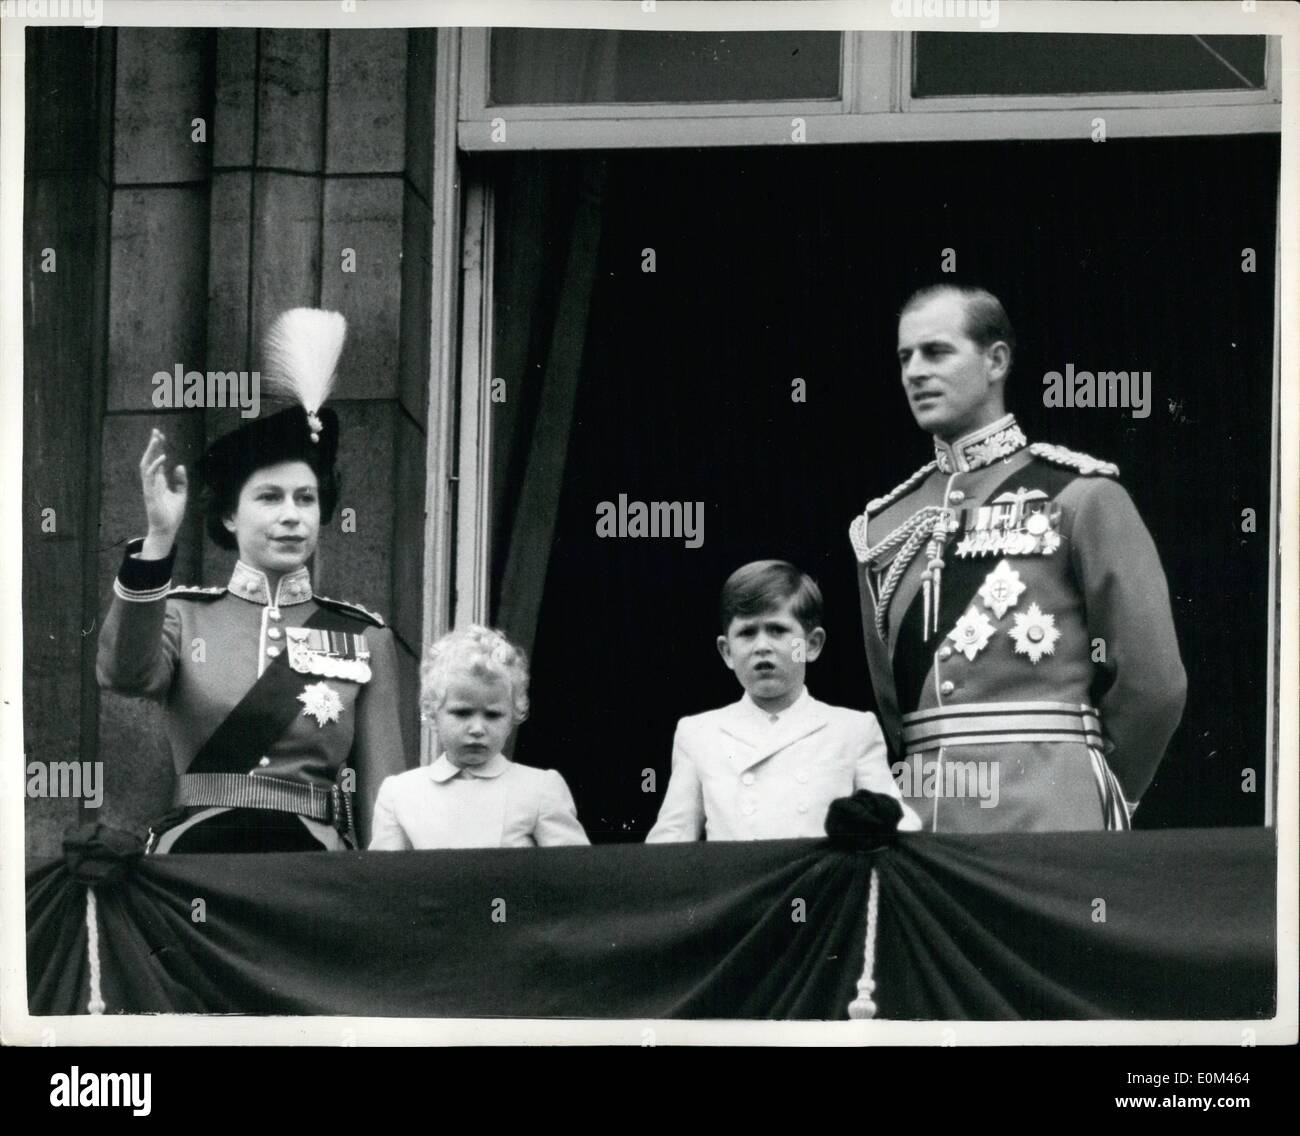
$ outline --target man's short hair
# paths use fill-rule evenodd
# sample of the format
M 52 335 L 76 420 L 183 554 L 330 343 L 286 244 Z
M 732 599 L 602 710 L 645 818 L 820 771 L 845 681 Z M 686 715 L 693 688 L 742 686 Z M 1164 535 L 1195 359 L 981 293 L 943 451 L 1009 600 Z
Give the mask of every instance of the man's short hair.
M 793 597 L 792 611 L 806 633 L 822 624 L 823 598 L 820 588 L 814 579 L 788 562 L 770 559 L 751 562 L 737 569 L 725 582 L 722 589 L 720 609 L 722 632 L 727 633 L 733 619 L 754 617 L 779 608 Z
M 910 296 L 899 312 L 899 317 L 943 295 L 955 295 L 963 301 L 965 321 L 965 334 L 983 350 L 998 341 L 1006 342 L 1013 360 L 1016 346 L 1014 329 L 1000 300 L 985 288 L 977 286 L 942 283 L 918 289 Z

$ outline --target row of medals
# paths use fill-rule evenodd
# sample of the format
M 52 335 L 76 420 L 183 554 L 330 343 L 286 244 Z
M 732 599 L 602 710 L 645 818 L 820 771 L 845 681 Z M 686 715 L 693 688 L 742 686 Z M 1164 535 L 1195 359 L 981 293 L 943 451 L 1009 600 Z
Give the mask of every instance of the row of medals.
M 954 552 L 960 557 L 995 555 L 1050 555 L 1059 545 L 1060 539 L 1055 529 L 1055 516 L 1044 511 L 1033 511 L 1021 520 L 1008 517 L 980 517 L 976 528 L 967 532 L 958 542 Z M 957 529 L 960 525 L 955 516 L 950 524 L 950 531 Z M 979 527 L 979 521 L 983 521 L 985 527 Z
M 346 658 L 315 651 L 302 644 L 289 641 L 289 663 L 295 672 L 342 679 L 358 683 L 367 683 L 373 674 L 368 663 L 369 653 L 365 652 L 356 658 Z

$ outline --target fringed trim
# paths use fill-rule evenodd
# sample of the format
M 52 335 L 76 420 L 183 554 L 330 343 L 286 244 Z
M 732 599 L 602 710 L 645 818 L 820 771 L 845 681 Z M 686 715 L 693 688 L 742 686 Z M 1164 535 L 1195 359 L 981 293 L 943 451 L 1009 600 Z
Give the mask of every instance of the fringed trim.
M 1033 443 L 1029 448 L 1031 454 L 1040 459 L 1056 465 L 1075 470 L 1085 476 L 1106 476 L 1114 478 L 1119 477 L 1119 467 L 1114 463 L 1095 458 L 1088 454 L 1047 443 Z

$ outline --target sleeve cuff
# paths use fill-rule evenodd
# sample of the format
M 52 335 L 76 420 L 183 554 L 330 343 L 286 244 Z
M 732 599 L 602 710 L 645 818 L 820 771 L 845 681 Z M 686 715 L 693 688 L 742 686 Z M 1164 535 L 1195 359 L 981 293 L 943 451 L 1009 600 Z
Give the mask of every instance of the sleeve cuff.
M 114 593 L 124 600 L 131 602 L 151 602 L 164 598 L 170 589 L 172 571 L 175 559 L 175 547 L 166 557 L 156 560 L 140 559 L 137 555 L 143 547 L 144 538 L 137 538 L 128 543 L 122 565 L 114 584 Z

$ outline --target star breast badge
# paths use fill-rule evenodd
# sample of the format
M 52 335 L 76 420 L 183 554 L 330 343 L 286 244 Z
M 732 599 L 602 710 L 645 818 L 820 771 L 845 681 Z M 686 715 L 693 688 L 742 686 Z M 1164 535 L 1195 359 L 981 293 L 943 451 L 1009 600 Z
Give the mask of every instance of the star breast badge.
M 987 615 L 971 607 L 959 620 L 949 635 L 958 650 L 973 662 L 977 654 L 987 645 L 995 630 Z
M 1013 616 L 1014 626 L 1007 632 L 1015 641 L 1015 653 L 1028 655 L 1031 662 L 1036 665 L 1043 655 L 1054 653 L 1054 647 L 1061 633 L 1055 626 L 1054 616 L 1044 612 L 1033 602 L 1025 613 L 1018 613 Z
M 1015 606 L 1026 585 L 1021 581 L 1019 573 L 1005 559 L 1000 561 L 995 570 L 988 575 L 978 593 L 986 605 L 998 619 L 1003 618 L 1009 608 Z
M 344 708 L 338 693 L 325 682 L 321 681 L 306 687 L 297 699 L 304 704 L 303 715 L 314 717 L 321 728 L 328 722 L 337 722 Z

